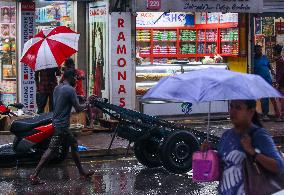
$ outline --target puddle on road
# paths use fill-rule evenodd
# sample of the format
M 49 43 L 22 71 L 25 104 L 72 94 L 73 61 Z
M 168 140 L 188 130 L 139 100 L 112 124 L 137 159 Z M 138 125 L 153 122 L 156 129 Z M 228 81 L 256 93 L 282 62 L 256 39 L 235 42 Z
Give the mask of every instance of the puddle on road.
M 32 186 L 27 179 L 33 170 L 33 168 L 5 169 L 1 169 L 0 176 L 0 194 L 27 194 L 31 195 L 38 194 L 118 194 L 198 194 L 216 194 L 217 183 L 196 184 L 191 181 L 191 173 L 179 175 L 171 174 L 162 168 L 148 169 L 144 167 L 136 161 L 124 159 L 122 160 L 103 163 L 93 162 L 88 165 L 84 164 L 86 168 L 95 170 L 95 173 L 90 181 L 83 181 L 78 179 L 78 173 L 76 167 L 70 163 L 63 164 L 59 166 L 50 166 L 44 169 L 40 175 L 41 177 L 46 183 L 45 185 L 37 186 Z

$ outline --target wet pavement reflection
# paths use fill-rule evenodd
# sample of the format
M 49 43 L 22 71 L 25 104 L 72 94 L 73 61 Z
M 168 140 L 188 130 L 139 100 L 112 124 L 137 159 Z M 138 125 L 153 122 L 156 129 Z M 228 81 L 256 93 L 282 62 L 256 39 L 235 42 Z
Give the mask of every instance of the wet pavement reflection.
M 217 182 L 200 184 L 192 182 L 190 173 L 178 175 L 172 174 L 161 168 L 150 169 L 146 168 L 140 164 L 133 158 L 123 158 L 116 160 L 108 160 L 84 161 L 84 167 L 95 170 L 95 173 L 91 179 L 91 180 L 86 181 L 78 179 L 79 175 L 72 161 L 67 161 L 59 165 L 52 165 L 45 168 L 41 173 L 41 177 L 47 184 L 36 186 L 32 186 L 27 179 L 35 167 L 6 168 L 2 168 L 0 174 L 0 194 L 27 194 L 31 195 L 40 194 L 96 194 L 175 194 L 216 194 Z

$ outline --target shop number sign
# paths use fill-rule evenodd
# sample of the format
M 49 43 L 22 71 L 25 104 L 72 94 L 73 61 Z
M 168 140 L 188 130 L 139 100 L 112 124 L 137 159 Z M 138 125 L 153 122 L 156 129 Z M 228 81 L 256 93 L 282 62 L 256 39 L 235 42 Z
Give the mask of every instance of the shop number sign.
M 147 0 L 147 9 L 152 10 L 159 10 L 161 7 L 161 0 Z

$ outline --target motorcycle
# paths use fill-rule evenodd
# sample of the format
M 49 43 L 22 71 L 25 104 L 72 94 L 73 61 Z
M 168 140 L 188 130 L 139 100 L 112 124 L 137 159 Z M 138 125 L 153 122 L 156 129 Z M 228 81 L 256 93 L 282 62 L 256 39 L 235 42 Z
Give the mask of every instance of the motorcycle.
M 3 144 L 5 145 L 0 145 L 0 166 L 15 166 L 26 163 L 35 163 L 39 160 L 46 149 L 48 148 L 50 140 L 54 132 L 54 128 L 52 124 L 52 113 L 50 112 L 48 113 L 44 113 L 34 116 L 21 119 L 17 119 L 13 121 L 10 127 L 9 131 L 15 135 L 13 143 Z M 9 117 L 13 116 L 18 117 L 15 113 L 10 110 L 10 107 L 13 107 L 17 109 L 22 109 L 25 105 L 18 103 L 5 106 L 4 104 L 0 105 L 0 115 L 5 115 Z M 62 143 L 59 150 L 58 154 L 53 158 L 52 163 L 58 163 L 62 161 L 67 157 L 69 150 L 65 143 Z

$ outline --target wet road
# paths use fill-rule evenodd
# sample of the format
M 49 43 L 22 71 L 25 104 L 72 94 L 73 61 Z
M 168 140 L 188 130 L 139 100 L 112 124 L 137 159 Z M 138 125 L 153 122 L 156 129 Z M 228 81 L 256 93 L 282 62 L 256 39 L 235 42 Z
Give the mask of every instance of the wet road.
M 6 169 L 1 168 L 0 177 L 0 194 L 27 194 L 31 195 L 40 194 L 42 195 L 47 194 L 99 194 L 109 194 L 113 195 L 118 194 L 192 194 L 216 194 L 217 183 L 196 184 L 191 181 L 191 173 L 179 175 L 171 174 L 162 168 L 148 169 L 144 167 L 135 160 L 135 158 L 122 158 L 115 160 L 101 160 L 91 161 L 84 160 L 84 167 L 95 170 L 95 173 L 91 180 L 85 181 L 78 179 L 79 176 L 77 170 L 72 161 L 67 161 L 59 165 L 51 165 L 45 168 L 41 174 L 41 178 L 47 183 L 39 186 L 32 186 L 27 179 L 35 167 L 5 168 Z

